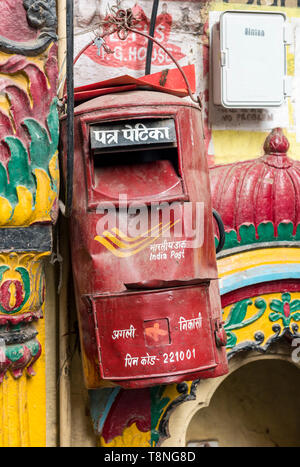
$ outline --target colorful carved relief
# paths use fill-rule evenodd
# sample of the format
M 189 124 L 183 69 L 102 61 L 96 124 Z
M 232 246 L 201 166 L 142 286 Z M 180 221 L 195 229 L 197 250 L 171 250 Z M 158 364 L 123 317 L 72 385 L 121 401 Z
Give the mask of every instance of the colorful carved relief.
M 58 140 L 59 134 L 56 89 L 57 77 L 57 47 L 53 42 L 56 38 L 56 1 L 16 0 L 4 0 L 1 5 L 0 44 L 0 381 L 3 394 L 1 400 L 3 413 L 7 413 L 7 403 L 15 415 L 8 426 L 3 426 L 3 446 L 16 446 L 45 445 L 45 406 L 44 402 L 45 382 L 45 363 L 43 357 L 38 367 L 43 374 L 31 380 L 26 377 L 34 375 L 37 361 L 44 351 L 44 324 L 39 324 L 45 309 L 45 290 L 44 261 L 52 252 L 52 225 L 56 222 L 58 211 L 59 174 L 58 165 Z M 39 393 L 39 404 L 32 409 L 32 397 L 28 394 L 29 388 Z M 36 422 L 40 430 L 31 430 Z M 11 398 L 5 398 L 4 394 L 11 394 Z M 18 398 L 12 399 L 17 390 Z M 19 421 L 25 428 L 18 427 Z
M 161 387 L 152 388 L 151 395 L 151 419 L 152 423 L 151 438 L 151 446 L 159 447 L 165 439 L 169 437 L 169 430 L 168 428 L 170 416 L 176 407 L 185 402 L 190 401 L 195 399 L 195 393 L 199 380 L 180 383 L 176 385 L 160 386 Z
M 272 342 L 284 336 L 291 338 L 298 336 L 298 323 L 300 319 L 298 294 L 300 290 L 299 273 L 299 261 L 300 255 L 299 240 L 300 213 L 299 209 L 300 163 L 287 157 L 289 142 L 280 128 L 275 128 L 267 137 L 264 144 L 265 155 L 254 160 L 213 167 L 210 172 L 214 206 L 220 213 L 225 224 L 226 236 L 225 246 L 219 257 L 218 266 L 222 299 L 224 325 L 227 335 L 227 349 L 229 358 L 239 351 L 253 349 L 260 351 L 267 351 Z
M 47 120 L 48 132 L 36 119 L 30 118 L 23 119 L 23 125 L 30 135 L 30 142 L 28 152 L 21 138 L 14 136 L 6 136 L 2 142 L 8 146 L 10 156 L 6 169 L 0 161 L 0 225 L 11 226 L 27 226 L 39 222 L 50 222 L 55 219 L 56 213 L 54 209 L 58 194 L 58 171 L 57 160 L 58 126 L 56 100 L 53 100 Z
M 41 346 L 36 338 L 37 332 L 29 323 L 32 323 L 43 317 L 43 312 L 45 292 L 45 283 L 42 258 L 48 254 L 46 253 L 36 254 L 32 253 L 16 254 L 18 253 L 0 254 L 1 267 L 0 265 L 0 381 L 1 383 L 6 372 L 10 370 L 13 376 L 17 378 L 21 376 L 25 368 L 30 376 L 34 375 L 32 365 L 40 355 L 41 351 Z
M 112 400 L 108 401 L 109 409 L 106 414 L 104 425 L 98 427 L 101 431 L 100 443 L 102 447 L 158 447 L 164 439 L 168 437 L 168 425 L 169 417 L 174 409 L 180 404 L 184 402 L 195 398 L 195 391 L 198 381 L 186 382 L 177 384 L 162 386 L 156 386 L 148 389 L 130 390 L 120 390 L 111 394 Z M 93 403 L 91 406 L 93 411 Z
M 227 342 L 228 358 L 230 358 L 236 353 L 243 350 L 256 350 L 262 352 L 266 352 L 272 343 L 285 336 L 289 339 L 300 336 L 297 332 L 299 327 L 297 323 L 300 321 L 300 293 L 291 293 L 285 292 L 283 293 L 271 294 L 245 299 L 224 308 L 225 329 L 227 334 Z
M 33 55 L 33 49 L 29 50 L 23 43 L 15 44 L 13 48 L 17 55 L 7 55 L 11 40 L 0 37 L 0 86 L 1 90 L 0 113 L 0 228 L 2 251 L 17 250 L 18 253 L 0 255 L 0 323 L 4 322 L 5 329 L 1 328 L 1 334 L 6 336 L 10 334 L 17 335 L 15 328 L 16 316 L 24 315 L 17 325 L 22 329 L 16 338 L 14 346 L 8 345 L 5 351 L 6 361 L 1 364 L 1 379 L 7 369 L 21 368 L 11 372 L 16 378 L 22 374 L 22 369 L 27 366 L 31 375 L 31 363 L 40 353 L 33 331 L 27 335 L 23 328 L 29 319 L 28 309 L 33 320 L 41 316 L 42 302 L 37 307 L 33 305 L 39 288 L 35 282 L 40 280 L 43 257 L 51 251 L 51 231 L 48 226 L 56 221 L 58 210 L 59 173 L 58 168 L 58 138 L 59 132 L 56 93 L 57 68 L 56 63 L 56 45 L 50 46 L 46 55 L 42 56 L 31 59 L 22 55 Z M 45 2 L 23 1 L 30 27 L 42 27 L 37 42 L 47 37 L 43 51 L 53 34 L 56 19 L 53 15 L 54 2 Z M 13 340 L 9 337 L 5 337 L 3 341 L 7 343 Z M 25 231 L 30 225 L 34 228 Z M 21 265 L 25 261 L 27 268 Z M 13 227 L 17 230 L 6 230 Z

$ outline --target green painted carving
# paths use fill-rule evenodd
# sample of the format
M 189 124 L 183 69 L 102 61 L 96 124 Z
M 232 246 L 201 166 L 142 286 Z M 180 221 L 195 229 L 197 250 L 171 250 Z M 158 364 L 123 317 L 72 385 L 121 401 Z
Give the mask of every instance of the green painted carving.
M 158 442 L 160 437 L 160 433 L 157 429 L 157 425 L 161 416 L 163 413 L 166 406 L 170 401 L 170 397 L 162 397 L 166 386 L 156 386 L 151 388 L 150 387 L 151 409 L 151 446 L 155 446 Z
M 295 238 L 295 240 L 299 241 L 300 239 L 300 223 L 297 227 Z
M 24 323 L 20 323 L 17 325 L 11 325 L 9 334 L 7 331 L 7 325 L 0 327 L 0 383 L 2 383 L 6 372 L 10 370 L 14 377 L 19 379 L 22 375 L 25 368 L 27 372 L 31 377 L 34 373 L 32 366 L 39 357 L 41 353 L 41 346 L 35 337 L 37 332 L 32 329 L 28 329 Z
M 252 224 L 244 224 L 243 226 L 242 224 L 239 230 L 239 234 L 241 239 L 240 241 L 240 245 L 245 245 L 250 243 L 251 244 L 257 242 L 257 239 L 254 225 Z
M 39 353 L 40 349 L 40 345 L 38 341 L 37 340 L 33 340 L 26 343 L 26 344 L 31 353 L 32 356 L 34 357 Z
M 45 171 L 51 180 L 51 188 L 57 193 L 58 189 L 57 185 L 57 181 L 52 178 L 49 172 L 49 162 L 57 150 L 59 133 L 59 124 L 57 108 L 57 99 L 55 98 L 52 102 L 47 120 L 48 131 L 41 126 L 39 122 L 33 119 L 24 119 L 24 125 L 28 130 L 31 140 L 29 150 L 29 157 L 26 148 L 23 143 L 19 138 L 12 136 L 5 137 L 5 141 L 10 150 L 11 156 L 7 167 L 8 177 L 5 168 L 0 161 L 0 195 L 8 200 L 13 208 L 18 204 L 18 198 L 16 188 L 22 186 L 28 189 L 32 194 L 35 201 L 36 189 L 36 180 L 35 169 L 41 169 Z
M 54 99 L 51 105 L 49 114 L 47 120 L 47 124 L 50 135 L 50 140 L 46 130 L 34 119 L 25 119 L 24 123 L 28 130 L 31 138 L 30 150 L 31 168 L 32 171 L 37 168 L 43 169 L 50 175 L 48 170 L 50 157 L 56 152 L 58 145 L 59 129 L 59 121 L 57 109 L 57 99 Z
M 6 356 L 10 361 L 15 362 L 21 359 L 23 355 L 23 346 L 21 345 L 16 345 L 12 346 L 7 346 L 6 351 Z
M 274 322 L 279 320 L 283 320 L 282 321 L 284 328 L 289 328 L 292 319 L 295 321 L 300 321 L 300 300 L 296 299 L 291 302 L 291 297 L 290 293 L 283 293 L 281 297 L 283 300 L 273 299 L 270 304 L 270 309 L 274 311 L 269 314 L 270 321 Z
M 258 235 L 258 240 L 264 243 L 274 241 L 275 237 L 274 228 L 274 226 L 272 222 L 262 222 L 262 223 L 258 225 L 257 229 Z
M 278 225 L 277 229 L 277 233 L 275 236 L 274 226 L 272 222 L 263 222 L 257 226 L 257 233 L 255 230 L 255 226 L 252 224 L 244 224 L 239 227 L 238 231 L 232 230 L 225 233 L 225 243 L 222 251 L 243 246 L 264 243 L 284 241 L 300 241 L 300 223 L 298 226 L 295 235 L 293 235 L 294 226 L 292 222 L 283 222 Z M 214 244 L 218 244 L 217 238 Z
M 17 266 L 16 271 L 20 273 L 23 283 L 24 293 L 24 297 L 22 302 L 20 306 L 14 310 L 14 314 L 15 313 L 21 310 L 21 309 L 25 304 L 29 298 L 30 296 L 31 291 L 30 284 L 30 277 L 28 271 L 23 267 L 18 267 Z
M 35 190 L 35 181 L 29 166 L 28 155 L 26 149 L 23 144 L 22 141 L 15 137 L 6 137 L 5 141 L 9 147 L 11 153 L 11 157 L 8 163 L 8 167 L 9 183 L 7 178 L 2 180 L 3 182 L 2 188 L 3 192 L 2 196 L 9 200 L 10 203 L 14 208 L 18 202 L 17 192 L 16 190 L 17 186 L 23 186 L 33 193 Z
M 3 265 L 4 266 L 0 266 L 0 282 L 5 271 L 9 269 L 9 266 Z
M 223 250 L 227 249 L 231 249 L 237 246 L 238 246 L 238 242 L 237 235 L 236 231 L 232 230 L 230 232 L 226 232 L 225 240 L 225 244 L 224 245 Z M 216 243 L 217 246 L 218 242 L 218 240 Z
M 247 314 L 248 308 L 254 302 L 250 299 L 246 299 L 236 303 L 231 309 L 229 314 L 225 322 L 224 326 L 227 336 L 227 343 L 226 348 L 231 349 L 236 345 L 237 340 L 237 336 L 233 331 L 240 329 L 249 325 L 258 320 L 264 313 L 266 309 L 267 305 L 264 299 L 257 298 L 254 303 L 255 307 L 259 310 L 256 314 L 249 318 L 245 319 Z
M 280 223 L 278 226 L 278 239 L 279 241 L 283 240 L 284 241 L 288 240 L 292 241 L 294 239 L 293 234 L 293 229 L 294 227 L 292 222 L 288 222 L 284 223 Z

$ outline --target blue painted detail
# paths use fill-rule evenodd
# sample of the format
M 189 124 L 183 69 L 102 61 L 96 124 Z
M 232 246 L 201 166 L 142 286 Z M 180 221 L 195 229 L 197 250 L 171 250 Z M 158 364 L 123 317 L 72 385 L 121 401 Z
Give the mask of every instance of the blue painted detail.
M 105 421 L 116 398 L 121 388 L 117 387 L 115 388 L 106 388 L 88 391 L 89 395 L 90 403 L 91 416 L 93 421 L 94 427 L 95 432 L 99 435 L 101 434 Z
M 220 294 L 223 295 L 232 291 L 251 285 L 266 282 L 287 279 L 300 279 L 300 264 L 295 263 L 293 264 L 276 264 L 260 266 L 251 268 L 242 272 L 236 273 L 226 277 L 219 279 Z

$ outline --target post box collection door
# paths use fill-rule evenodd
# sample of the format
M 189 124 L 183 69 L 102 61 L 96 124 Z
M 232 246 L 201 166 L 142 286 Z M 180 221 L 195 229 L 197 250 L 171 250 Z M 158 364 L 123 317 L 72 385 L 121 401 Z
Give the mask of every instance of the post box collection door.
M 118 385 L 128 389 L 218 376 L 227 372 L 227 362 L 224 348 L 216 337 L 222 332 L 220 299 L 217 282 L 217 272 L 209 178 L 202 132 L 201 113 L 197 106 L 170 94 L 143 90 L 134 90 L 95 98 L 76 107 L 74 115 L 74 167 L 73 204 L 70 228 L 73 274 L 86 387 L 91 388 Z M 66 120 L 62 118 L 62 150 L 65 154 Z

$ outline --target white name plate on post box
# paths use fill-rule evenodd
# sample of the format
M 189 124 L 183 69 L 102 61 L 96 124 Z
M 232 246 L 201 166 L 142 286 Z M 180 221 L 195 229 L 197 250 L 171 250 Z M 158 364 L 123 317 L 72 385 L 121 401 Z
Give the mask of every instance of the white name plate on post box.
M 144 119 L 139 120 L 135 120 L 94 125 L 90 127 L 91 149 L 98 149 L 120 147 L 156 144 L 176 143 L 176 137 L 175 124 L 173 119 L 158 119 L 154 120 Z

